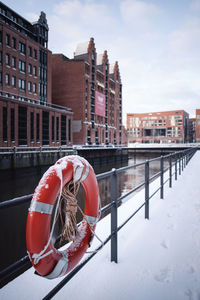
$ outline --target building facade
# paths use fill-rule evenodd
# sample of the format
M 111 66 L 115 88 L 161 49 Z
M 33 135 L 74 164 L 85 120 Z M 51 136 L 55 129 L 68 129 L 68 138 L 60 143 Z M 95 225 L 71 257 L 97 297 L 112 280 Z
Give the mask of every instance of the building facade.
M 189 118 L 189 140 L 187 140 L 191 143 L 195 143 L 196 141 L 196 118 Z
M 176 111 L 155 112 L 149 113 L 133 113 L 127 114 L 127 121 L 128 139 L 130 143 L 138 142 L 141 143 L 183 143 L 188 142 L 189 130 L 188 123 L 189 125 L 189 115 L 183 110 L 178 110 Z
M 52 101 L 57 105 L 70 107 L 74 113 L 73 128 L 73 140 L 74 144 L 99 145 L 121 145 L 123 140 L 122 119 L 122 87 L 118 63 L 110 66 L 106 50 L 102 55 L 97 55 L 93 37 L 89 42 L 79 44 L 74 54 L 74 59 L 70 59 L 61 54 L 54 54 L 52 57 Z
M 196 109 L 196 125 L 195 123 L 196 129 L 196 142 L 198 142 L 199 144 L 200 140 L 200 109 Z
M 71 127 L 73 114 L 71 109 L 59 107 L 52 104 L 52 53 L 48 49 L 48 26 L 45 14 L 42 12 L 37 22 L 32 24 L 2 3 L 0 1 L 0 146 L 41 146 L 46 145 L 53 146 L 68 145 L 72 144 L 72 136 Z

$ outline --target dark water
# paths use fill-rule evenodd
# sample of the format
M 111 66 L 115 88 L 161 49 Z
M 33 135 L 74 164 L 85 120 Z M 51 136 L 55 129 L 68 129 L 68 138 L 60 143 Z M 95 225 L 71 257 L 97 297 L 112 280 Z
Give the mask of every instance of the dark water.
M 0 267 L 0 271 L 16 261 L 26 255 L 26 244 L 25 240 L 26 222 L 27 214 L 30 203 L 22 204 L 11 208 L 0 210 L 0 248 L 1 260 Z M 0 172 L 1 202 L 19 196 L 30 194 L 32 194 L 40 179 L 48 167 L 32 168 L 15 171 L 6 171 Z M 118 177 L 118 196 L 122 195 L 142 182 L 144 182 L 144 166 L 139 166 L 141 167 L 134 168 L 125 172 Z M 110 202 L 110 179 L 103 179 L 98 182 L 102 208 L 103 206 Z M 160 155 L 158 154 L 152 154 L 150 155 L 136 155 L 130 158 L 127 165 L 133 165 L 137 163 Z M 153 174 L 159 171 L 160 165 L 159 161 L 150 163 L 150 172 Z M 80 192 L 78 204 L 83 208 L 84 204 L 81 204 L 82 192 Z M 106 165 L 104 171 L 111 170 L 114 166 L 110 166 Z M 99 173 L 97 166 L 94 172 Z M 120 165 L 116 167 L 123 167 Z M 101 167 L 101 173 L 102 171 L 102 165 Z M 78 218 L 80 218 L 79 214 Z

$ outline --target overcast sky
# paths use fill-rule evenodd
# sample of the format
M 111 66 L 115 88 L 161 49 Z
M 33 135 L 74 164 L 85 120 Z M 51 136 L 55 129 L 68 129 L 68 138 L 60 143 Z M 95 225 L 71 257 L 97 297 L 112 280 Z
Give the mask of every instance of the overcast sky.
M 78 43 L 87 41 L 93 36 L 98 55 L 107 49 L 110 64 L 118 60 L 123 86 L 123 121 L 125 125 L 126 113 L 150 112 L 179 109 L 185 109 L 191 116 L 195 114 L 195 109 L 200 107 L 200 0 L 82 0 L 8 0 L 3 2 L 30 21 L 36 21 L 41 11 L 46 12 L 49 28 L 49 49 L 54 53 L 62 53 L 71 59 Z

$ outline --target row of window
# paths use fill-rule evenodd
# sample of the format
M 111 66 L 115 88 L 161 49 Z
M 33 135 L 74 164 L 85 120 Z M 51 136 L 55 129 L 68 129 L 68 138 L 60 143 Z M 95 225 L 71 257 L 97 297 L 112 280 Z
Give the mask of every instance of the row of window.
M 9 55 L 11 54 L 6 53 L 5 59 L 5 63 L 6 65 L 11 67 L 15 69 L 16 69 L 16 57 L 14 56 Z M 19 58 L 18 64 L 19 70 L 20 72 L 25 74 L 26 72 L 26 62 L 20 59 Z M 28 74 L 32 75 L 37 76 L 37 67 L 29 63 L 28 66 Z M 3 62 L 2 57 L 2 51 L 0 51 L 0 64 L 1 66 Z M 46 73 L 45 71 L 43 77 L 47 78 L 46 77 Z
M 18 43 L 18 49 L 19 51 L 22 55 L 26 55 L 27 50 L 28 52 L 28 56 L 30 57 L 34 57 L 32 58 L 37 59 L 38 56 L 37 49 L 33 48 L 30 46 L 26 47 L 26 44 L 24 42 L 20 41 Z M 17 41 L 15 37 L 11 37 L 10 34 L 7 33 L 5 37 L 5 42 L 7 46 L 12 47 L 12 48 L 17 50 Z M 2 36 L 2 31 L 0 31 L 0 43 L 4 42 L 3 41 Z
M 17 79 L 15 75 L 10 76 L 10 74 L 5 74 L 5 84 L 9 86 L 11 85 L 13 87 L 17 88 Z M 28 81 L 27 87 L 29 92 L 37 93 L 37 84 L 30 81 Z M 26 91 L 26 80 L 19 78 L 18 81 L 18 86 L 19 90 L 24 91 Z M 0 72 L 0 84 L 2 84 L 2 72 Z
M 61 144 L 66 145 L 67 141 L 67 133 L 68 135 L 68 141 L 71 142 L 71 121 L 69 118 L 67 123 L 67 118 L 65 115 L 61 115 L 61 117 L 57 117 L 53 116 L 50 118 L 49 112 L 43 111 L 42 114 L 42 144 L 49 144 L 49 136 L 50 134 L 49 129 L 50 121 L 51 119 L 51 136 L 52 142 L 59 142 L 59 125 L 61 129 Z M 26 107 L 18 106 L 18 139 L 19 145 L 27 144 L 27 140 L 28 134 L 27 130 L 28 128 L 27 124 L 28 118 L 27 119 L 28 112 Z M 30 112 L 30 138 L 31 142 L 35 141 L 40 142 L 40 114 L 38 113 Z M 6 141 L 8 140 L 8 129 L 7 125 L 8 117 L 8 111 L 7 107 L 3 107 L 2 116 L 3 124 L 3 140 Z M 13 143 L 15 140 L 15 113 L 14 108 L 10 108 L 10 138 Z M 34 133 L 34 128 L 37 130 Z

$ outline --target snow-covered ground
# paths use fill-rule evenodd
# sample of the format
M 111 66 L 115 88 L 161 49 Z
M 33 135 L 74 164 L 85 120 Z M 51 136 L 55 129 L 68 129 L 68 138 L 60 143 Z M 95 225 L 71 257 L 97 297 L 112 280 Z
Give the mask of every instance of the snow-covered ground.
M 164 148 L 168 147 L 173 148 L 180 148 L 181 151 L 181 148 L 190 147 L 199 147 L 200 145 L 199 143 L 168 143 L 141 143 L 135 142 L 137 143 L 130 143 L 129 142 L 128 147 L 133 148 Z
M 151 199 L 150 206 L 150 220 L 144 220 L 144 208 L 120 230 L 118 236 L 118 264 L 110 262 L 110 243 L 109 243 L 62 289 L 55 295 L 54 299 L 86 300 L 108 300 L 128 300 L 132 299 L 141 300 L 165 300 L 200 299 L 200 186 L 199 182 L 200 170 L 200 152 L 197 152 L 176 182 L 173 178 L 173 188 L 171 189 L 165 186 L 165 199 L 160 199 L 158 194 Z M 48 280 L 35 275 L 32 268 L 2 288 L 0 292 L 0 299 L 41 299 L 64 278 Z M 137 205 L 145 199 L 143 190 L 124 203 L 119 209 L 119 224 L 128 217 Z M 96 232 L 103 240 L 110 232 L 110 215 L 98 223 Z M 151 183 L 151 192 L 160 185 L 158 180 Z M 99 241 L 93 240 L 94 248 L 98 245 Z

